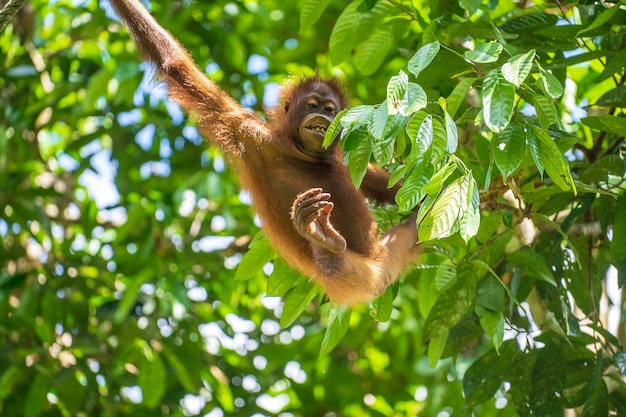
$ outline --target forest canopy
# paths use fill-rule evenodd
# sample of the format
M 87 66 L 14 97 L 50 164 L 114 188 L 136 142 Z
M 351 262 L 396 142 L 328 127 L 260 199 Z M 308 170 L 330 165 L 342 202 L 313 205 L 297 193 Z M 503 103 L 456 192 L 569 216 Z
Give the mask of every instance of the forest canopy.
M 241 190 L 221 151 L 200 138 L 195 121 L 169 100 L 107 1 L 28 1 L 0 0 L 0 413 L 4 416 L 365 416 L 626 416 L 626 320 L 622 289 L 626 281 L 626 39 L 626 2 L 591 1 L 539 2 L 361 0 L 338 2 L 308 0 L 144 2 L 156 19 L 182 43 L 209 78 L 252 111 L 262 114 L 277 102 L 279 85 L 309 75 L 335 76 L 345 83 L 352 106 L 337 116 L 326 138 L 338 133 L 352 181 L 358 187 L 370 161 L 390 170 L 392 183 L 402 185 L 394 204 L 370 207 L 382 230 L 396 224 L 422 200 L 418 218 L 421 253 L 419 262 L 374 302 L 351 309 L 329 303 L 320 289 L 278 257 L 260 230 L 248 193 Z

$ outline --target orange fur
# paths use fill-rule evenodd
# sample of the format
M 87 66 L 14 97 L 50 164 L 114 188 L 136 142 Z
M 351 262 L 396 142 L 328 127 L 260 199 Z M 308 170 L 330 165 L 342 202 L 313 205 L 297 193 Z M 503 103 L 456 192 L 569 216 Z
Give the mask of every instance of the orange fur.
M 273 122 L 269 125 L 253 113 L 243 108 L 224 92 L 199 69 L 188 54 L 169 32 L 162 28 L 137 0 L 110 0 L 113 6 L 128 28 L 143 58 L 155 67 L 158 78 L 167 84 L 170 96 L 187 111 L 196 115 L 201 133 L 222 148 L 237 171 L 243 187 L 251 192 L 254 207 L 262 221 L 265 232 L 274 247 L 289 263 L 322 286 L 331 300 L 350 305 L 367 301 L 382 293 L 387 286 L 397 279 L 405 265 L 415 259 L 417 235 L 414 221 L 391 228 L 381 240 L 364 197 L 369 197 L 388 202 L 393 202 L 397 187 L 390 190 L 386 187 L 389 174 L 370 166 L 361 191 L 355 189 L 343 164 L 341 150 L 336 146 L 321 156 L 303 151 L 302 139 L 297 133 L 306 113 L 306 99 L 315 97 L 336 103 L 339 110 L 347 105 L 342 85 L 336 79 L 324 80 L 316 76 L 288 85 L 281 94 L 281 104 L 271 112 Z M 312 188 L 320 188 L 330 194 L 332 228 L 346 240 L 346 249 L 333 254 L 316 243 L 314 237 L 297 230 L 307 224 L 294 223 L 290 216 L 292 204 L 300 194 Z

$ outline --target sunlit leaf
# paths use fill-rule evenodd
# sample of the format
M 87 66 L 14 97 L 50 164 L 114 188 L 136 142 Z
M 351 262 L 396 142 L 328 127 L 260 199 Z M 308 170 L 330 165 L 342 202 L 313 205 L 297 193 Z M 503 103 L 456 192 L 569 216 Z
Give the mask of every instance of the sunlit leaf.
M 446 136 L 447 140 L 446 141 L 446 152 L 451 154 L 455 152 L 457 148 L 458 144 L 458 130 L 456 125 L 454 121 L 448 112 L 444 110 L 444 117 Z
M 386 99 L 381 105 L 377 107 L 375 111 L 368 127 L 368 132 L 376 139 L 382 140 L 385 132 L 388 121 L 389 115 L 387 109 Z
M 532 68 L 535 55 L 535 50 L 533 49 L 524 54 L 517 55 L 509 59 L 502 67 L 502 74 L 506 80 L 518 87 L 525 81 Z
M 437 54 L 439 52 L 440 46 L 439 42 L 435 41 L 425 45 L 420 48 L 411 58 L 408 63 L 408 70 L 416 77 L 430 64 Z
M 422 120 L 419 126 L 416 137 L 414 135 L 414 142 L 416 149 L 417 154 L 420 155 L 426 153 L 430 147 L 433 141 L 434 136 L 433 127 L 433 117 L 429 115 Z M 408 130 L 411 126 L 407 125 L 407 133 L 409 133 Z
M 117 324 L 123 322 L 126 318 L 135 304 L 140 291 L 141 286 L 150 280 L 155 278 L 153 270 L 147 268 L 142 270 L 130 280 L 126 288 L 122 299 L 114 315 L 114 320 Z
M 490 130 L 497 133 L 503 131 L 508 124 L 512 116 L 515 105 L 515 86 L 506 80 L 498 68 L 489 72 L 485 78 L 483 84 L 483 114 L 484 120 Z
M 562 85 L 554 75 L 550 73 L 545 70 L 537 63 L 538 68 L 539 67 L 542 84 L 544 89 L 550 97 L 554 98 L 558 98 L 563 94 L 564 90 Z
M 408 85 L 408 76 L 404 71 L 400 71 L 400 73 L 396 76 L 392 76 L 387 86 L 387 95 L 386 99 L 387 103 L 387 113 L 390 115 L 394 115 L 398 113 L 401 103 L 405 96 L 407 91 Z
M 409 116 L 414 113 L 424 108 L 427 104 L 427 97 L 425 92 L 421 86 L 415 83 L 409 82 L 407 88 L 405 95 L 402 100 L 399 109 L 400 114 L 405 116 Z
M 465 58 L 476 63 L 489 63 L 497 61 L 503 49 L 503 47 L 500 43 L 496 42 L 489 42 L 477 46 L 476 49 L 465 52 Z
M 373 117 L 375 110 L 373 106 L 365 105 L 359 105 L 346 110 L 336 116 L 335 120 L 339 119 L 342 127 L 346 128 L 350 128 L 357 124 L 366 124 L 370 122 Z
M 448 140 L 447 133 L 443 125 L 438 117 L 432 117 L 432 128 L 433 138 L 431 148 L 431 154 L 432 156 L 431 161 L 433 164 L 437 164 L 442 161 L 446 154 L 446 149 Z
M 433 239 L 440 239 L 452 235 L 458 228 L 456 223 L 463 215 L 468 206 L 468 199 L 469 181 L 467 175 L 456 180 L 446 188 L 443 191 L 428 214 L 424 218 L 421 223 L 418 231 L 419 237 L 419 241 L 423 242 Z
M 459 233 L 460 235 L 466 243 L 477 234 L 480 224 L 480 200 L 478 186 L 474 178 L 469 174 L 465 176 L 468 187 L 468 195 L 467 200 L 468 204 L 462 216 L 459 221 Z

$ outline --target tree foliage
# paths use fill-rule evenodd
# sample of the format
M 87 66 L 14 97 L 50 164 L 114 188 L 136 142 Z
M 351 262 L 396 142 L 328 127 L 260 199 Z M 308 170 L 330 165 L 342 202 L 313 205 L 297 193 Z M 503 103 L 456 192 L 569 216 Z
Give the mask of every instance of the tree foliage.
M 105 1 L 47 2 L 32 0 L 0 34 L 0 412 L 3 416 L 74 415 L 283 415 L 558 416 L 626 415 L 626 360 L 621 288 L 626 284 L 626 116 L 626 3 L 573 1 L 551 4 L 522 2 L 355 0 L 347 4 L 319 0 L 246 2 L 151 2 L 156 19 L 187 47 L 201 67 L 228 92 L 256 111 L 274 103 L 276 86 L 289 74 L 333 74 L 346 80 L 355 106 L 339 114 L 329 131 L 339 132 L 352 179 L 358 186 L 370 160 L 390 169 L 392 183 L 403 182 L 394 207 L 371 207 L 383 229 L 422 202 L 418 213 L 421 261 L 370 305 L 349 309 L 326 303 L 320 290 L 277 257 L 255 223 L 247 194 L 241 192 L 219 151 L 203 143 L 196 130 L 139 62 L 136 49 Z

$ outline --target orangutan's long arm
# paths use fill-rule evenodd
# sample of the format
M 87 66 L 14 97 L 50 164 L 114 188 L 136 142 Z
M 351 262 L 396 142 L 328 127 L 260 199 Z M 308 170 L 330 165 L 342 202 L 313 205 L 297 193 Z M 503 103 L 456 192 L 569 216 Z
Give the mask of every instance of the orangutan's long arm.
M 269 135 L 268 127 L 260 118 L 244 108 L 221 89 L 202 72 L 182 46 L 168 31 L 161 27 L 138 0 L 109 0 L 129 31 L 139 50 L 142 57 L 154 67 L 158 78 L 167 84 L 169 96 L 187 111 L 196 115 L 200 130 L 210 139 L 221 145 L 228 153 L 239 154 L 255 142 L 261 141 Z

